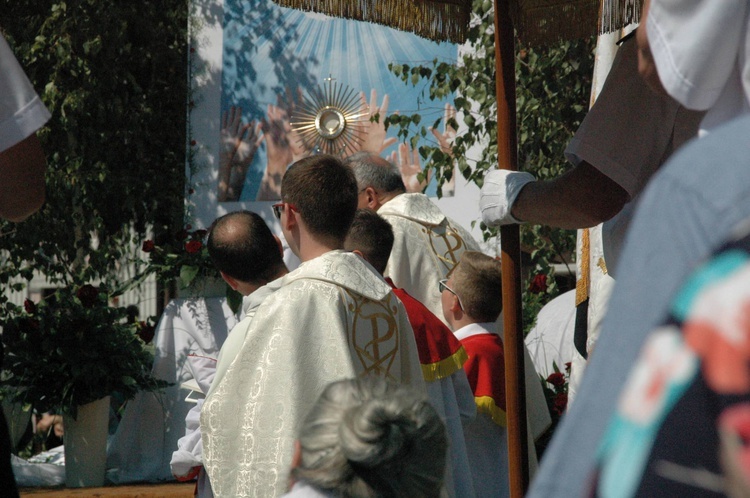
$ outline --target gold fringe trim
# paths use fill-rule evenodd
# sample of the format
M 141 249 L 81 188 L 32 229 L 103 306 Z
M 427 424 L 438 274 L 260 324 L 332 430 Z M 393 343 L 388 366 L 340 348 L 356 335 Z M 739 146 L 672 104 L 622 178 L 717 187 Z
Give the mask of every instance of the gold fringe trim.
M 332 16 L 371 22 L 414 33 L 420 36 L 437 41 L 449 41 L 455 43 L 463 43 L 466 39 L 472 7 L 472 0 L 293 0 L 274 0 L 279 6 L 321 13 Z
M 475 397 L 475 401 L 478 413 L 483 413 L 488 415 L 492 418 L 493 422 L 502 427 L 507 427 L 507 423 L 506 412 L 496 405 L 494 399 L 488 396 L 483 396 L 481 397 Z
M 601 12 L 599 20 L 599 33 L 607 33 L 617 31 L 628 25 L 640 22 L 643 0 L 602 0 Z
M 430 382 L 445 378 L 451 375 L 457 371 L 463 368 L 464 363 L 468 360 L 468 355 L 463 347 L 460 347 L 454 354 L 437 362 L 429 364 L 421 364 L 422 373 L 425 381 Z
M 582 233 L 581 250 L 581 277 L 576 283 L 576 292 L 575 305 L 578 306 L 589 297 L 590 273 L 590 236 L 589 229 L 583 229 Z
M 579 39 L 597 34 L 597 29 L 600 9 L 599 0 L 511 0 L 509 5 L 511 17 L 515 26 L 520 43 L 529 46 L 536 46 L 559 42 L 565 40 Z

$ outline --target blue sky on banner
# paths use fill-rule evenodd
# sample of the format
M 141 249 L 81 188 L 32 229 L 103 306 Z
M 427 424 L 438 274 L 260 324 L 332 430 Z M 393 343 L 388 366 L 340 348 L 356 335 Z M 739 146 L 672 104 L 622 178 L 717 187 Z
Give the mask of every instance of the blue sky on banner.
M 232 106 L 241 106 L 245 120 L 264 118 L 268 105 L 277 105 L 277 96 L 298 88 L 304 92 L 320 86 L 330 74 L 338 83 L 347 85 L 357 92 L 364 91 L 369 102 L 371 88 L 377 90 L 378 106 L 386 93 L 390 100 L 388 114 L 398 111 L 405 114 L 419 111 L 426 125 L 443 116 L 445 102 L 430 101 L 427 92 L 423 96 L 424 83 L 415 87 L 405 84 L 388 70 L 389 63 L 416 65 L 430 63 L 434 58 L 453 63 L 457 57 L 457 44 L 431 42 L 415 35 L 374 24 L 342 19 L 280 7 L 269 0 L 224 0 L 224 35 L 222 83 L 222 113 Z M 261 146 L 248 173 L 241 200 L 254 200 L 266 162 L 265 147 Z M 396 137 L 396 129 L 390 129 L 387 135 Z M 429 133 L 426 139 L 434 144 L 434 138 Z M 394 144 L 384 154 L 397 150 Z

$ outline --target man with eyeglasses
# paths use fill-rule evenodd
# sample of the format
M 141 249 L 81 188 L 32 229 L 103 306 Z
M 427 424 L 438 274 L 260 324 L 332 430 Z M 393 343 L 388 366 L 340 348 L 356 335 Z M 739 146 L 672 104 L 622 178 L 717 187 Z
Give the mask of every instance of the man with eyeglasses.
M 411 386 L 424 392 L 425 388 L 413 333 L 403 306 L 375 270 L 358 256 L 343 250 L 344 241 L 355 214 L 357 202 L 357 185 L 352 171 L 333 156 L 315 155 L 296 162 L 286 171 L 281 188 L 281 201 L 273 208 L 289 246 L 302 262 L 299 268 L 273 283 L 275 291 L 258 306 L 235 358 L 220 381 L 212 387 L 201 412 L 204 461 L 216 497 L 255 496 L 278 496 L 287 490 L 287 475 L 291 464 L 296 431 L 309 406 L 313 404 L 326 385 L 335 380 L 359 376 L 376 376 Z
M 392 225 L 395 238 L 390 258 L 384 275 L 390 277 L 396 286 L 402 288 L 422 303 L 434 314 L 444 320 L 437 286 L 439 280 L 447 276 L 465 250 L 479 250 L 479 246 L 470 233 L 457 223 L 449 218 L 424 193 L 407 193 L 399 170 L 388 161 L 376 155 L 364 152 L 351 155 L 346 162 L 353 170 L 357 180 L 359 194 L 358 207 L 374 210 Z

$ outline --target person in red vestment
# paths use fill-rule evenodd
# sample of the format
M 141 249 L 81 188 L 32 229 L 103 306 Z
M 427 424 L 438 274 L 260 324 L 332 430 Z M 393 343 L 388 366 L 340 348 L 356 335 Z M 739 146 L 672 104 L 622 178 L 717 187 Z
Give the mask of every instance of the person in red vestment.
M 469 461 L 477 497 L 502 497 L 509 496 L 504 363 L 504 353 L 500 327 L 496 324 L 502 310 L 500 262 L 491 257 L 476 251 L 465 251 L 449 278 L 440 282 L 441 297 L 444 315 L 469 356 L 464 366 L 473 392 L 478 414 L 475 421 L 465 427 L 465 439 Z M 530 463 L 537 463 L 531 436 L 529 442 Z
M 402 301 L 414 333 L 423 376 L 427 384 L 429 399 L 447 426 L 450 441 L 449 466 L 444 486 L 450 495 L 463 498 L 475 496 L 464 440 L 463 426 L 472 422 L 476 413 L 474 398 L 465 372 L 462 367 L 467 358 L 466 352 L 447 326 L 422 303 L 400 288 L 396 288 L 391 280 L 386 278 L 396 296 Z M 359 254 L 379 272 L 383 273 L 391 253 L 394 237 L 390 223 L 371 209 L 359 209 L 356 214 L 344 245 L 345 249 Z

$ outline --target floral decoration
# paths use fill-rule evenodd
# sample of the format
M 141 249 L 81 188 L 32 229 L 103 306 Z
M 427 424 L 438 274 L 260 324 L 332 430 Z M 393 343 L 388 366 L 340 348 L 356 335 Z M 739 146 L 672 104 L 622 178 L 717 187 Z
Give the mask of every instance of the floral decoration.
M 27 299 L 22 306 L 7 304 L 0 312 L 3 327 L 2 342 L 5 352 L 3 363 L 4 377 L 0 389 L 1 396 L 23 404 L 32 406 L 40 412 L 52 411 L 76 417 L 77 407 L 115 393 L 126 399 L 131 399 L 141 390 L 156 391 L 170 384 L 151 375 L 152 358 L 138 332 L 139 324 L 129 319 L 126 308 L 110 306 L 111 296 L 105 286 L 84 285 L 60 288 L 37 304 Z
M 153 272 L 159 280 L 166 283 L 177 281 L 182 289 L 192 288 L 201 278 L 219 278 L 219 273 L 211 261 L 205 243 L 207 231 L 203 229 L 191 230 L 192 226 L 188 225 L 185 228 L 172 235 L 163 236 L 153 240 L 149 239 L 142 242 L 141 247 L 142 251 L 148 255 L 147 268 L 144 276 Z

